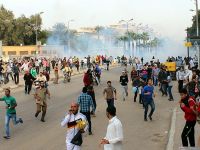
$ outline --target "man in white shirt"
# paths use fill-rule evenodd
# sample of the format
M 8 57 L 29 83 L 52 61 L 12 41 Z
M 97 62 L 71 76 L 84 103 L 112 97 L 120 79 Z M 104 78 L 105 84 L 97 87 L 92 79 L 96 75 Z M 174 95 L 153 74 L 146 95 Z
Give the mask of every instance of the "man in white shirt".
M 73 103 L 72 102 L 71 107 L 69 111 L 66 115 L 62 122 L 61 121 L 61 126 L 63 127 L 67 126 L 66 143 L 66 149 L 69 150 L 81 150 L 81 146 L 76 145 L 71 143 L 72 140 L 76 134 L 77 134 L 79 130 L 77 126 L 77 121 L 81 120 L 79 119 L 86 121 L 86 117 L 82 114 L 78 112 L 79 108 L 79 105 L 77 103 Z M 87 125 L 81 133 L 86 132 L 86 131 L 88 127 Z
M 184 81 L 185 79 L 186 72 L 184 71 L 183 67 L 179 67 L 181 68 L 176 72 L 176 78 L 178 82 L 178 88 L 179 92 L 182 90 Z
M 185 66 L 185 70 L 186 74 L 184 78 L 187 80 L 188 80 L 188 82 L 192 81 L 192 77 L 193 73 L 192 75 L 192 70 L 189 69 L 188 66 Z
M 109 120 L 109 123 L 107 129 L 106 137 L 101 140 L 101 144 L 105 145 L 104 146 L 104 150 L 122 150 L 123 133 L 123 130 L 121 122 L 116 116 L 116 108 L 113 106 L 109 106 L 106 111 L 107 111 L 106 114 Z
M 29 71 L 29 63 L 26 59 L 24 63 L 21 67 L 21 69 L 23 69 L 25 71 Z
M 190 68 L 191 70 L 194 66 L 195 67 L 193 59 L 191 58 L 190 62 L 189 60 Z
M 47 80 L 45 75 L 43 75 L 43 72 L 40 72 L 40 73 L 37 77 L 35 81 L 41 81 L 46 82 Z

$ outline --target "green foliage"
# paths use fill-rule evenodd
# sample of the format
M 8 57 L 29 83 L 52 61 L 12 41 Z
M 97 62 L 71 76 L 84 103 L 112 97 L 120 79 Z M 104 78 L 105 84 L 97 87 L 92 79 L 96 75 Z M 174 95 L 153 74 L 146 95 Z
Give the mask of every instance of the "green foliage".
M 129 40 L 132 41 L 136 41 L 136 46 L 145 47 L 149 46 L 152 47 L 156 47 L 160 45 L 161 44 L 160 40 L 156 37 L 153 38 L 155 39 L 150 40 L 150 36 L 149 33 L 146 32 L 140 33 L 137 34 L 137 33 L 130 31 L 128 32 L 127 32 L 123 35 L 119 37 L 117 37 L 117 41 L 121 41 L 124 42 L 124 47 L 125 45 L 125 43 L 128 42 Z
M 194 15 L 192 19 L 192 26 L 188 28 L 188 32 L 189 36 L 196 36 L 197 34 L 196 35 L 197 30 L 196 32 L 197 29 L 196 24 L 196 15 Z M 198 11 L 199 16 L 198 14 L 199 26 L 199 32 L 200 30 L 200 11 Z
M 3 45 L 21 45 L 19 44 L 28 45 L 35 45 L 36 43 L 36 28 L 38 32 L 38 41 L 40 41 L 43 43 L 45 43 L 48 36 L 49 32 L 45 30 L 41 30 L 42 19 L 41 18 L 39 14 L 35 15 L 33 15 L 28 18 L 24 15 L 21 16 L 17 18 L 16 19 L 13 13 L 13 12 L 8 10 L 2 5 L 0 8 L 0 40 L 4 41 L 3 42 Z M 36 25 L 36 19 L 37 21 L 37 28 Z

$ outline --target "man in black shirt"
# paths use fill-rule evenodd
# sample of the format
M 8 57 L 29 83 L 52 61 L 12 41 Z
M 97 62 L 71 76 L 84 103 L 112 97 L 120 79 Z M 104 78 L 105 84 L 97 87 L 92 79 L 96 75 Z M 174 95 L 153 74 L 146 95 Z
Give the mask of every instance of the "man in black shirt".
M 128 77 L 125 71 L 122 71 L 122 75 L 120 77 L 120 81 L 122 88 L 123 91 L 122 92 L 123 99 L 125 102 L 125 97 L 128 96 Z
M 3 80 L 3 75 L 2 71 L 4 70 L 2 66 L 2 63 L 0 63 L 0 82 L 4 81 Z
M 28 72 L 30 71 L 26 71 L 25 76 L 24 74 L 25 88 L 25 94 L 30 94 L 30 92 L 32 88 L 32 84 L 34 80 L 34 79 L 30 73 Z
M 17 63 L 14 63 L 13 66 L 12 70 L 14 74 L 14 78 L 15 84 L 18 84 L 19 82 L 19 71 L 20 71 Z

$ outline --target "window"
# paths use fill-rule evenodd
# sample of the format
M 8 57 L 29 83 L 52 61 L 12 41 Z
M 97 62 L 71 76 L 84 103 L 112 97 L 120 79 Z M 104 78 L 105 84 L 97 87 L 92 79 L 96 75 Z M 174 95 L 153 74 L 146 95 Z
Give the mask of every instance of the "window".
M 32 56 L 33 55 L 36 54 L 36 51 L 31 51 Z
M 28 55 L 28 51 L 20 51 L 20 55 Z
M 45 50 L 42 51 L 43 54 L 47 54 L 47 51 Z
M 16 55 L 16 51 L 8 51 L 8 55 Z M 4 53 L 5 53 L 5 52 L 4 51 Z M 4 55 L 4 54 L 3 53 L 3 55 Z

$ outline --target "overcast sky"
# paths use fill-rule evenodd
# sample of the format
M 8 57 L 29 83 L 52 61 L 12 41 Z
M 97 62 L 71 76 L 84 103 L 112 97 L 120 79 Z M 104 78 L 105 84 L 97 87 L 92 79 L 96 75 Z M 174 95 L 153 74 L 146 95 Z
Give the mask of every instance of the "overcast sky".
M 194 0 L 1 0 L 0 3 L 10 10 L 12 10 L 16 16 L 21 16 L 19 15 L 24 14 L 27 16 L 43 11 L 42 17 L 43 19 L 43 27 L 46 28 L 52 27 L 55 23 L 60 22 L 66 22 L 70 19 L 74 19 L 76 21 L 70 24 L 71 28 L 75 28 L 89 26 L 103 25 L 116 24 L 119 20 L 124 19 L 128 19 L 133 18 L 136 23 L 140 23 L 147 24 L 151 27 L 156 31 L 160 33 L 164 36 L 167 36 L 176 40 L 181 41 L 184 39 L 186 27 L 191 25 L 191 20 L 194 13 L 188 10 L 195 8 Z

